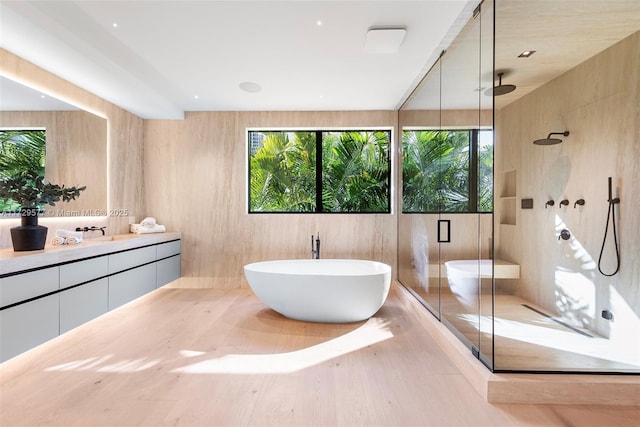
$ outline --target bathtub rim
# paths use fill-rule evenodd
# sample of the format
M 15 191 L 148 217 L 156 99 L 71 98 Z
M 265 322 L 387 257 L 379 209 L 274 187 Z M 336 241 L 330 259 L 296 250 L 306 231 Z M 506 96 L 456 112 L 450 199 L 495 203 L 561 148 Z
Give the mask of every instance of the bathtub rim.
M 385 263 L 378 261 L 361 259 L 345 258 L 332 258 L 316 259 L 300 258 L 298 259 L 282 259 L 258 261 L 244 265 L 242 269 L 267 274 L 301 275 L 310 276 L 308 275 L 326 276 L 366 276 L 382 274 L 391 274 L 392 270 L 391 266 Z M 323 264 L 325 268 L 308 271 L 288 270 L 280 269 L 258 268 L 269 266 L 286 266 L 288 263 L 299 268 L 304 265 L 313 265 L 316 267 Z M 361 267 L 365 266 L 371 268 L 367 270 L 347 271 L 340 269 L 332 269 L 327 267 L 332 263 L 343 266 L 348 265 L 352 266 L 357 265 Z

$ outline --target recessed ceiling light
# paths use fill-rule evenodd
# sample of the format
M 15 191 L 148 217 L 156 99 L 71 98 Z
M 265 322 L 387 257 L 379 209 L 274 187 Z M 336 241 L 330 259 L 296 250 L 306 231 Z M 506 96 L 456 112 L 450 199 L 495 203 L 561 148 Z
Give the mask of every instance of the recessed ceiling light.
M 113 24 L 112 22 L 112 27 L 115 28 L 119 27 L 118 26 L 118 23 L 114 22 Z
M 256 93 L 261 91 L 261 87 L 259 84 L 252 82 L 243 82 L 239 84 L 239 88 L 244 91 L 250 93 Z
M 406 34 L 406 28 L 402 27 L 371 27 L 367 32 L 364 45 L 364 52 L 378 54 L 388 54 L 397 53 L 403 41 Z
M 520 58 L 527 58 L 534 54 L 537 51 L 533 50 L 528 50 L 524 51 L 517 56 Z
M 323 23 L 321 20 L 317 20 L 316 25 L 320 27 L 321 25 L 322 27 Z
M 200 96 L 196 95 L 195 94 L 194 99 L 198 100 L 196 99 L 199 99 L 199 97 Z

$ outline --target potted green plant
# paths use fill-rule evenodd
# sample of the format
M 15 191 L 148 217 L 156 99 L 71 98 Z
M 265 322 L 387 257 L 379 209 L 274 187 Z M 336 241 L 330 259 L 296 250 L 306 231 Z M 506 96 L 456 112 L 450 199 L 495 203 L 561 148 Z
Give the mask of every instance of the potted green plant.
M 46 241 L 47 227 L 38 225 L 38 216 L 41 206 L 47 204 L 53 206 L 61 200 L 65 202 L 76 199 L 87 187 L 68 187 L 44 182 L 44 177 L 33 170 L 27 170 L 14 176 L 3 178 L 0 182 L 0 197 L 5 203 L 11 199 L 20 206 L 21 225 L 10 229 L 14 251 L 22 251 L 43 250 Z

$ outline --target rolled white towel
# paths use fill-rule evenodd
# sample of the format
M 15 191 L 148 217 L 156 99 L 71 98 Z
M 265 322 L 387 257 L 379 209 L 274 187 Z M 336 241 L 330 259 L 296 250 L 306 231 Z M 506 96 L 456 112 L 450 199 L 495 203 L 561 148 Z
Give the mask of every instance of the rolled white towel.
M 82 242 L 82 238 L 79 238 L 71 236 L 72 237 L 65 238 L 65 240 L 64 244 L 69 245 L 74 245 L 78 244 Z
M 130 224 L 130 231 L 131 233 L 140 234 L 145 234 L 158 233 L 165 232 L 166 230 L 166 226 L 157 224 L 153 227 L 146 227 L 141 225 L 143 224 Z
M 52 238 L 51 243 L 54 246 L 63 245 L 65 242 L 65 238 L 60 236 L 56 236 Z
M 73 237 L 82 240 L 84 234 L 80 231 L 73 231 L 61 229 L 56 230 L 56 236 L 62 237 L 66 239 L 67 238 Z
M 151 217 L 145 217 L 140 223 L 143 227 L 152 228 L 156 226 L 157 225 L 156 220 L 155 218 Z

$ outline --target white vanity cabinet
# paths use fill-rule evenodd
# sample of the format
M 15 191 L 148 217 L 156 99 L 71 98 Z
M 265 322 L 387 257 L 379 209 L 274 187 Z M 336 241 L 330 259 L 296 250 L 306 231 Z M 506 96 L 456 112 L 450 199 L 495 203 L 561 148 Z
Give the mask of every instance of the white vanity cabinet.
M 0 287 L 0 363 L 70 330 L 180 277 L 180 237 L 167 241 L 168 236 L 158 236 L 156 241 L 153 237 L 139 238 L 140 247 L 135 247 L 134 238 L 127 240 L 126 246 L 110 245 L 83 257 L 87 252 L 78 251 L 79 257 L 39 267 L 36 262 L 26 270 L 4 268 L 6 264 L 1 264 Z

